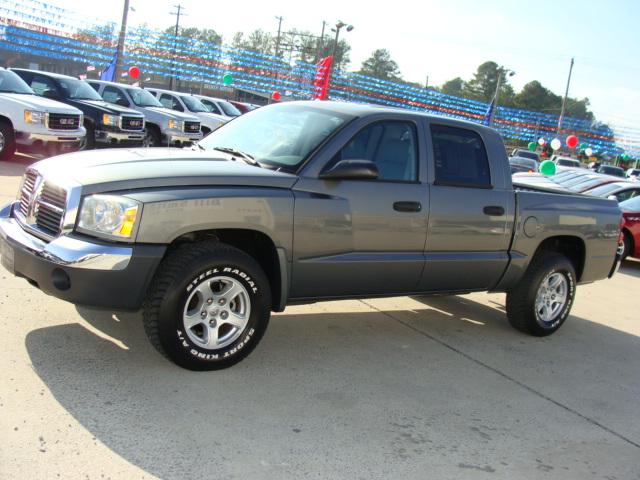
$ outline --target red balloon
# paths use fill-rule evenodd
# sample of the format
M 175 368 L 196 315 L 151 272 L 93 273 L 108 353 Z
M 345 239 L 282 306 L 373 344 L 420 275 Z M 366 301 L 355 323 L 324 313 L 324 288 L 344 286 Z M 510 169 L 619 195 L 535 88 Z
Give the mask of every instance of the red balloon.
M 575 149 L 579 142 L 579 141 L 578 137 L 574 135 L 569 135 L 566 139 L 566 144 L 569 148 L 573 149 L 574 147 Z
M 135 79 L 139 78 L 140 74 L 141 73 L 139 68 L 137 66 L 133 66 L 129 68 L 128 73 L 130 77 Z
M 280 92 L 276 91 L 273 91 L 271 95 L 271 99 L 276 102 L 281 100 L 281 96 Z

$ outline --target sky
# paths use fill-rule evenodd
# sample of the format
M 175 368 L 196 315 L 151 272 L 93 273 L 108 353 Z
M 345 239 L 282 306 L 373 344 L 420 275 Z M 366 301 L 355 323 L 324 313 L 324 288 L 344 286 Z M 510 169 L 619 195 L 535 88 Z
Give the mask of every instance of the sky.
M 424 83 L 428 75 L 430 85 L 438 85 L 457 76 L 469 80 L 479 64 L 490 59 L 517 72 L 510 80 L 517 92 L 529 81 L 537 80 L 557 94 L 563 96 L 571 57 L 575 60 L 569 95 L 580 98 L 588 97 L 597 119 L 634 128 L 640 125 L 637 114 L 640 110 L 640 0 L 611 0 L 607 2 L 590 0 L 430 0 L 381 3 L 338 0 L 325 0 L 312 3 L 298 0 L 242 1 L 227 2 L 199 0 L 129 0 L 134 10 L 129 17 L 129 24 L 146 23 L 153 27 L 166 27 L 176 22 L 170 13 L 179 1 L 187 14 L 180 20 L 183 27 L 213 28 L 229 42 L 236 31 L 250 32 L 259 28 L 276 34 L 278 26 L 277 16 L 283 16 L 282 29 L 310 30 L 319 36 L 323 20 L 335 24 L 339 19 L 355 27 L 351 32 L 341 31 L 341 37 L 348 40 L 352 48 L 350 70 L 357 70 L 363 61 L 377 48 L 388 48 L 406 80 Z M 47 0 L 52 4 L 67 8 L 86 18 L 120 21 L 123 0 Z

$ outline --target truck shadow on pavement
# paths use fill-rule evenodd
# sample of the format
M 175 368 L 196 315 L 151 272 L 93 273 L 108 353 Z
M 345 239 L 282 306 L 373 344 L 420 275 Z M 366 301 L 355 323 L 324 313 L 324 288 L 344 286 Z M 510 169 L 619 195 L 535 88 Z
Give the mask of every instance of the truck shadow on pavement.
M 470 467 L 488 472 L 509 469 L 512 439 L 527 434 L 519 420 L 537 409 L 557 409 L 548 399 L 575 406 L 584 416 L 596 415 L 613 429 L 625 429 L 615 418 L 633 410 L 640 386 L 631 366 L 640 364 L 640 338 L 573 316 L 555 336 L 541 339 L 524 336 L 509 328 L 503 312 L 462 297 L 412 297 L 422 307 L 410 310 L 378 309 L 274 316 L 263 341 L 247 359 L 228 370 L 198 374 L 180 369 L 159 356 L 147 342 L 139 314 L 124 314 L 76 308 L 86 323 L 60 325 L 29 332 L 25 342 L 34 369 L 62 407 L 103 444 L 130 463 L 162 479 L 264 477 L 301 478 L 305 472 L 323 472 L 324 478 L 356 478 L 358 471 L 389 478 L 417 463 L 427 465 L 436 459 L 467 475 Z M 563 436 L 566 426 L 540 420 L 533 414 L 537 428 L 544 428 L 546 437 L 540 445 L 531 444 L 531 458 L 520 451 L 520 466 L 535 476 L 537 455 Z M 639 422 L 630 414 L 624 433 L 640 441 Z M 486 449 L 489 442 L 493 453 L 471 455 Z M 610 395 L 611 389 L 622 392 L 615 399 Z M 559 415 L 572 415 L 558 407 Z

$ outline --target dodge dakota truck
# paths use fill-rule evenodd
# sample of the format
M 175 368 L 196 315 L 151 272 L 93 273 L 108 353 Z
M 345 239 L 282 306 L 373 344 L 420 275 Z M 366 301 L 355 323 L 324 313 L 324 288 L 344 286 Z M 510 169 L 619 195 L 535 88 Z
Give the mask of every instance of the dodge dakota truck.
M 557 331 L 568 317 L 579 285 L 610 277 L 617 268 L 621 213 L 615 201 L 535 187 L 513 185 L 503 142 L 495 130 L 475 124 L 403 110 L 334 102 L 291 102 L 264 107 L 234 119 L 189 149 L 125 149 L 71 153 L 39 162 L 26 169 L 17 199 L 0 210 L 0 259 L 6 268 L 47 293 L 71 302 L 112 309 L 142 310 L 145 331 L 157 350 L 180 366 L 195 370 L 212 370 L 232 366 L 253 350 L 265 332 L 272 311 L 283 311 L 287 305 L 325 300 L 416 294 L 457 294 L 479 291 L 506 292 L 506 316 L 515 329 L 540 337 Z

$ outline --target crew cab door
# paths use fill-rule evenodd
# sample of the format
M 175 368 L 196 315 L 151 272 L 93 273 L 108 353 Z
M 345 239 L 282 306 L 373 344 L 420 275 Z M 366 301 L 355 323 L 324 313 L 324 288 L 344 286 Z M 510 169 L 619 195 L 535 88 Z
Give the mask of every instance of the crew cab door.
M 429 196 L 427 186 L 420 182 L 421 170 L 418 165 L 424 162 L 424 139 L 420 136 L 417 122 L 410 121 L 404 116 L 399 119 L 373 120 L 361 119 L 345 128 L 320 165 L 311 166 L 312 173 L 304 172 L 294 188 L 295 204 L 294 227 L 294 252 L 290 299 L 325 297 L 361 296 L 415 291 L 423 268 Z M 319 179 L 318 174 L 344 159 L 370 160 L 377 165 L 379 176 L 376 180 L 353 179 Z
M 507 265 L 515 203 L 515 195 L 511 185 L 504 147 L 499 137 L 485 134 L 485 129 L 462 128 L 459 123 L 448 124 L 444 119 L 442 123 L 428 122 L 426 126 L 430 144 L 430 161 L 433 173 L 430 197 L 430 205 L 427 242 L 425 252 L 425 267 L 420 286 L 421 291 L 453 291 L 489 289 L 497 283 Z

